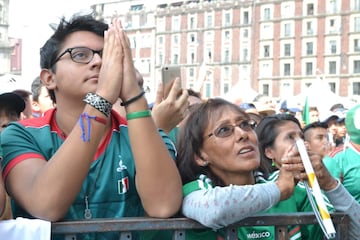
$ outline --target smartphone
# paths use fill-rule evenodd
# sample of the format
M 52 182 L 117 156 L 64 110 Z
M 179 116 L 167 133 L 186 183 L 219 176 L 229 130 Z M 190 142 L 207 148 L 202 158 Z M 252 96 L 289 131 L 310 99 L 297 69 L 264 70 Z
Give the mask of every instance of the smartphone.
M 162 77 L 162 81 L 164 93 L 164 97 L 167 97 L 171 89 L 173 83 L 176 78 L 179 77 L 180 79 L 181 80 L 181 67 L 179 66 L 163 66 L 161 70 Z M 180 84 L 181 82 L 180 80 Z

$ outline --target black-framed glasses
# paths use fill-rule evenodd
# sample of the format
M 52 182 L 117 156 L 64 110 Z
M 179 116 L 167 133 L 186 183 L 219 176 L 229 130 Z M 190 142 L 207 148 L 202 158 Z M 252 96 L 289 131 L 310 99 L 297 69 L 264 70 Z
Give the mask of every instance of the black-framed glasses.
M 58 56 L 54 61 L 52 65 L 53 65 L 58 61 L 59 61 L 61 57 L 65 55 L 67 53 L 69 53 L 72 60 L 73 61 L 77 63 L 88 64 L 93 58 L 95 53 L 99 54 L 100 57 L 102 57 L 102 54 L 103 50 L 95 50 L 85 47 L 72 47 L 74 48 L 69 48 L 67 49 Z
M 255 129 L 256 125 L 256 121 L 252 120 L 244 120 L 234 124 L 230 124 L 222 125 L 217 128 L 211 133 L 207 135 L 210 139 L 211 136 L 215 136 L 219 138 L 225 138 L 231 136 L 234 132 L 235 128 L 238 127 L 243 130 L 246 131 L 250 131 Z

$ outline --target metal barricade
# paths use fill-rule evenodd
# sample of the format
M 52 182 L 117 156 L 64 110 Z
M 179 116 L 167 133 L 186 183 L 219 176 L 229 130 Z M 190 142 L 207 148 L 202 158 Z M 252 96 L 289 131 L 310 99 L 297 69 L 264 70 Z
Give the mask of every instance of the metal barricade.
M 193 220 L 186 218 L 173 218 L 163 219 L 144 217 L 132 217 L 130 218 L 108 219 L 98 219 L 74 221 L 68 221 L 52 223 L 52 234 L 63 234 L 69 239 L 75 239 L 71 237 L 78 233 L 103 232 L 121 232 L 120 240 L 131 240 L 132 232 L 151 230 L 173 230 L 173 240 L 185 240 L 186 229 L 205 229 L 207 228 Z M 286 226 L 291 225 L 318 224 L 314 214 L 310 213 L 295 213 L 273 214 L 255 215 L 242 220 L 225 228 L 225 234 L 224 239 L 229 240 L 237 240 L 237 228 L 243 226 L 274 226 L 276 233 L 276 239 L 281 240 L 285 240 L 289 239 Z M 349 217 L 341 213 L 332 213 L 331 216 L 337 232 L 336 239 L 341 240 L 348 240 L 348 235 Z

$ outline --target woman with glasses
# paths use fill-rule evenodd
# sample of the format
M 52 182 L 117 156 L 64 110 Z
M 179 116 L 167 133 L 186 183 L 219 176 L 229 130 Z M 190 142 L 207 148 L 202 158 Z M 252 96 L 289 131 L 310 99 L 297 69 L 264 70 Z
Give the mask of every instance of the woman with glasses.
M 257 136 L 254 130 L 255 124 L 244 111 L 237 106 L 222 99 L 211 99 L 203 103 L 198 104 L 193 110 L 179 132 L 177 147 L 178 153 L 177 164 L 183 183 L 183 189 L 184 197 L 182 207 L 182 212 L 185 216 L 196 220 L 208 227 L 218 231 L 188 231 L 185 239 L 217 239 L 217 235 L 221 235 L 221 228 L 259 212 L 274 208 L 277 213 L 277 203 L 290 197 L 295 186 L 294 173 L 302 170 L 301 160 L 297 155 L 295 148 L 289 148 L 282 158 L 288 158 L 289 163 L 282 167 L 277 181 L 259 184 L 255 176 L 260 163 L 260 159 Z M 275 239 L 274 227 L 268 226 L 264 227 L 247 227 L 239 228 L 238 235 L 239 239 L 246 239 L 250 236 L 260 239 Z

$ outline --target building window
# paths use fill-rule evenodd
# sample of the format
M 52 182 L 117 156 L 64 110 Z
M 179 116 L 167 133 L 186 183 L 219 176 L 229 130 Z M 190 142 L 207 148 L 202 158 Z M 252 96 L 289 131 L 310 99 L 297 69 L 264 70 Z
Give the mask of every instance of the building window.
M 245 48 L 243 50 L 243 61 L 245 61 L 243 62 L 248 61 L 248 50 L 249 49 Z
M 291 56 L 291 44 L 285 44 L 284 47 L 284 56 Z
M 243 24 L 249 24 L 249 12 L 248 11 L 244 11 L 243 14 Z
M 211 83 L 207 82 L 206 84 L 205 82 L 205 97 L 207 98 L 211 97 Z
M 164 39 L 161 35 L 158 39 L 158 44 L 161 45 L 163 44 L 163 39 Z
M 189 68 L 189 75 L 190 77 L 194 77 L 194 68 Z
M 207 27 L 212 27 L 213 25 L 213 20 L 212 15 L 207 15 Z
M 178 43 L 179 45 L 179 36 L 178 35 L 174 35 L 173 38 L 173 44 L 177 45 Z
M 354 73 L 360 73 L 360 60 L 355 60 L 354 63 Z
M 334 94 L 336 89 L 336 84 L 334 82 L 330 82 L 329 84 L 330 88 L 330 92 L 331 90 Z
M 330 50 L 331 54 L 336 54 L 337 49 L 336 42 L 335 40 L 332 40 L 328 43 L 330 43 Z
M 224 82 L 223 85 L 223 94 L 227 93 L 229 90 L 229 82 Z
M 230 30 L 229 32 L 228 30 L 224 32 L 224 36 L 225 40 L 230 40 Z
M 307 3 L 307 15 L 314 15 L 314 4 L 313 3 L 309 3 L 308 5 Z
M 328 12 L 332 13 L 336 13 L 338 11 L 338 7 L 337 0 L 329 0 L 329 2 L 327 4 L 327 8 Z
M 228 12 L 224 14 L 224 24 L 225 26 L 229 26 L 231 23 L 230 12 L 229 14 Z
M 269 63 L 263 63 L 260 70 L 259 75 L 261 77 L 271 77 L 272 71 L 271 67 L 270 67 Z
M 224 52 L 224 62 L 227 62 L 225 63 L 230 62 L 230 53 L 229 49 L 225 49 Z
M 143 9 L 143 4 L 137 4 L 139 5 L 134 5 L 130 6 L 130 11 L 139 11 Z
M 224 76 L 227 80 L 230 76 L 230 71 L 229 67 L 224 67 Z
M 284 76 L 290 76 L 291 70 L 291 65 L 289 63 L 285 63 L 284 66 Z
M 264 84 L 262 85 L 263 95 L 268 96 L 269 96 L 269 84 Z
M 331 22 L 329 23 L 330 29 L 330 33 L 335 33 L 337 31 L 336 26 L 336 21 L 337 20 L 333 19 L 328 20 Z
M 330 61 L 329 64 L 329 72 L 328 70 L 329 74 L 336 74 L 336 61 Z
M 207 31 L 205 35 L 205 39 L 203 39 L 207 42 L 209 42 L 213 43 L 214 41 L 214 35 L 212 31 Z
M 353 82 L 353 95 L 360 95 L 360 82 Z
M 291 24 L 290 23 L 286 23 L 285 25 L 284 23 L 284 36 L 287 37 L 291 36 Z
M 131 36 L 130 38 L 129 36 L 130 46 L 132 48 L 136 48 L 137 44 L 136 46 L 137 41 L 136 40 L 136 36 Z
M 163 54 L 160 52 L 159 51 L 158 58 L 158 65 L 162 65 L 163 63 Z
M 269 45 L 265 45 L 264 48 L 264 57 L 269 57 L 270 55 L 270 46 Z
M 178 64 L 179 62 L 179 58 L 178 54 L 174 54 L 173 57 L 173 62 L 171 63 L 175 64 Z
M 354 0 L 354 10 L 360 10 L 360 0 Z
M 194 29 L 196 27 L 195 24 L 195 17 L 190 17 L 190 29 Z
M 354 24 L 354 31 L 356 32 L 360 32 L 360 17 L 355 17 L 354 20 L 355 21 Z
M 354 39 L 354 52 L 360 52 L 360 39 Z
M 243 36 L 244 38 L 248 38 L 249 33 L 248 35 L 248 29 L 243 29 Z
M 307 42 L 306 45 L 306 54 L 309 55 L 313 55 L 313 43 L 311 42 Z
M 310 21 L 306 22 L 307 34 L 308 35 L 313 35 L 313 32 L 312 23 L 313 22 Z
M 172 24 L 173 22 L 172 29 L 173 30 L 180 30 L 180 22 L 179 17 L 175 17 L 174 19 L 173 17 L 173 21 Z
M 313 64 L 311 62 L 307 62 L 306 65 L 306 75 L 312 75 L 313 73 Z
M 207 62 L 212 62 L 212 49 L 210 48 L 208 48 L 206 52 L 207 52 L 206 58 Z
M 190 34 L 189 38 L 190 36 L 189 40 L 191 43 L 195 43 L 196 42 L 196 38 L 195 34 L 191 33 L 193 34 Z
M 265 20 L 269 20 L 270 18 L 270 8 L 264 8 L 264 15 L 263 19 Z

